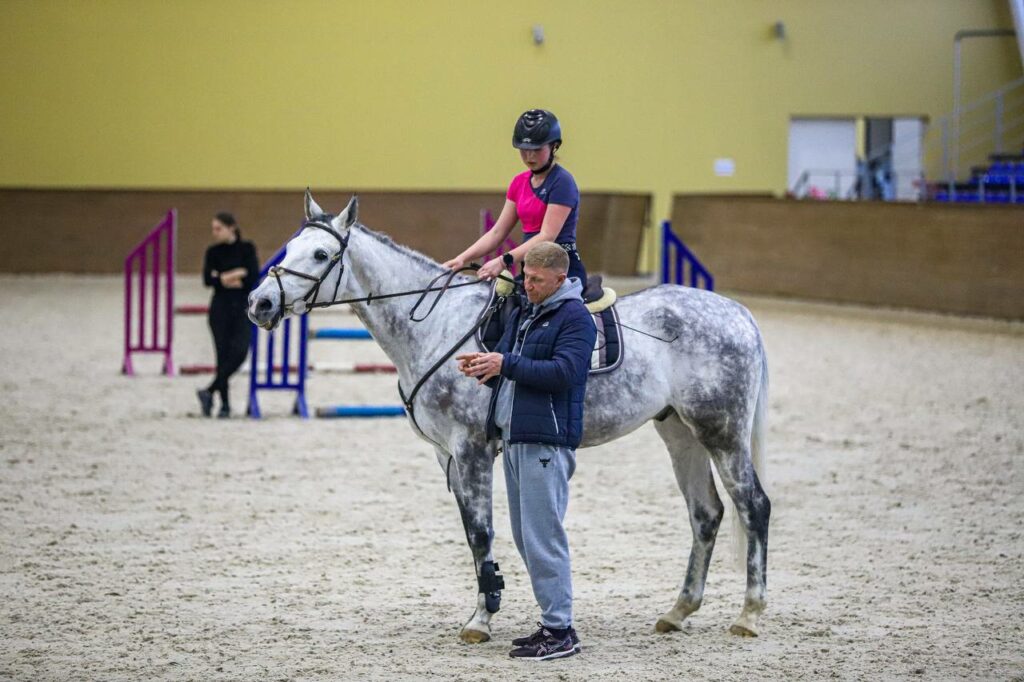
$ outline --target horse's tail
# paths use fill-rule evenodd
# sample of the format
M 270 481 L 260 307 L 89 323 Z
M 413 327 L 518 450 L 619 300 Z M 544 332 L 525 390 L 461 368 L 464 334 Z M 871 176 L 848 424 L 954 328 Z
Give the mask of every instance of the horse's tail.
M 762 348 L 760 384 L 755 406 L 751 437 L 751 454 L 752 464 L 762 488 L 767 488 L 767 480 L 765 443 L 766 423 L 768 404 L 768 369 L 766 357 Z M 733 549 L 737 570 L 745 570 L 747 559 L 747 537 L 746 530 L 740 519 L 739 510 L 734 510 L 732 527 Z

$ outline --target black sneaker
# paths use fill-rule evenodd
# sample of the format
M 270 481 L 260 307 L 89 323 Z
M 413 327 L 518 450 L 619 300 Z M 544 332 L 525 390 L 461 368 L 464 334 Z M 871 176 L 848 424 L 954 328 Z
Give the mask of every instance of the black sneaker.
M 218 418 L 223 419 L 230 418 L 231 414 L 229 405 L 222 405 L 218 413 Z
M 516 638 L 512 640 L 512 645 L 517 648 L 527 646 L 533 646 L 542 641 L 546 637 L 547 630 L 541 623 L 537 623 L 539 629 L 531 634 L 525 637 Z M 580 642 L 575 629 L 570 626 L 569 633 L 572 643 L 577 652 L 581 650 Z
M 200 389 L 195 392 L 200 403 L 201 410 L 203 417 L 210 417 L 212 413 L 213 401 L 213 394 L 208 390 L 204 389 Z
M 539 641 L 516 648 L 509 652 L 510 657 L 531 660 L 549 660 L 573 656 L 579 652 L 573 642 L 572 635 L 568 633 L 562 638 L 555 637 L 547 628 L 542 628 L 542 634 Z

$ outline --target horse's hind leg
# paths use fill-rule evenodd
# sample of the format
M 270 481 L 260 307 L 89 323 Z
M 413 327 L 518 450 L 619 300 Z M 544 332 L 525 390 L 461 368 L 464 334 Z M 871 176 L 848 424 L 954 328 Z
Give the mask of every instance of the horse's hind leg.
M 747 540 L 746 564 L 747 570 L 747 586 L 744 605 L 740 615 L 730 629 L 731 634 L 743 636 L 758 636 L 758 620 L 766 605 L 767 540 L 771 507 L 770 502 L 761 485 L 751 460 L 748 437 L 737 438 L 737 445 L 729 448 L 709 448 L 722 482 L 735 505 L 741 524 L 746 532 Z
M 683 621 L 700 607 L 709 565 L 718 529 L 724 512 L 723 505 L 717 493 L 711 470 L 708 454 L 689 428 L 673 413 L 662 421 L 655 421 L 655 428 L 668 447 L 677 482 L 686 500 L 693 536 L 689 562 L 684 582 L 675 606 L 658 619 L 655 628 L 658 632 L 667 632 L 681 629 Z

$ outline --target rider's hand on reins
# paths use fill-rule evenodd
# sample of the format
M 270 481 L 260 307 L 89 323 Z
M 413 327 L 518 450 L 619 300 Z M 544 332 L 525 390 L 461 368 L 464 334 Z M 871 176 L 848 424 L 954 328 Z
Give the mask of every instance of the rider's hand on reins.
M 496 279 L 505 267 L 501 259 L 496 258 L 489 261 L 484 265 L 480 267 L 476 274 L 480 279 L 490 281 Z
M 460 270 L 466 266 L 466 262 L 459 258 L 455 258 L 444 262 L 443 267 L 456 271 Z

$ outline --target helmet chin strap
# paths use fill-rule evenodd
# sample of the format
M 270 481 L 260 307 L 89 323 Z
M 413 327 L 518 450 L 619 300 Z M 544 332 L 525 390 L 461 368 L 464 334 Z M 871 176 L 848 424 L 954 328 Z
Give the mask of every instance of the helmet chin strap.
M 541 168 L 536 170 L 531 169 L 531 173 L 534 175 L 540 175 L 545 173 L 552 167 L 555 160 L 555 153 L 557 150 L 557 145 L 552 144 L 549 159 L 545 165 Z

